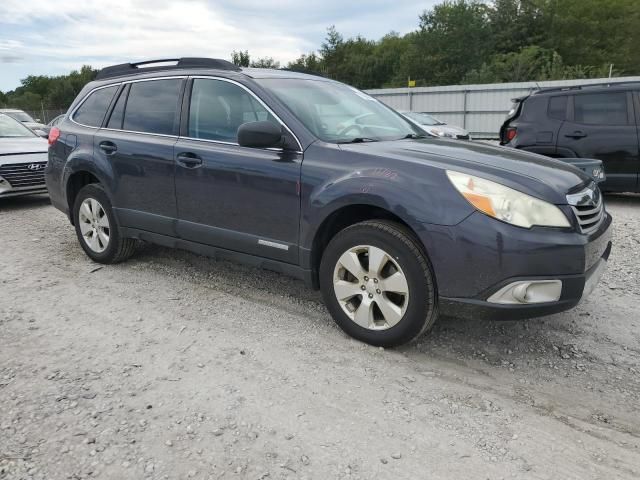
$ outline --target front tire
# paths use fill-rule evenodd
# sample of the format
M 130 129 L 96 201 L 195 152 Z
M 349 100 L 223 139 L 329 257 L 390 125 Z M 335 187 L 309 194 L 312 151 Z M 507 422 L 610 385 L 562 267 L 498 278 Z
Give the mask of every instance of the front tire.
M 338 325 L 349 335 L 364 342 L 377 346 L 391 347 L 406 343 L 418 337 L 432 327 L 438 315 L 435 280 L 427 257 L 412 234 L 400 224 L 383 220 L 362 222 L 346 228 L 334 236 L 323 254 L 320 267 L 320 285 L 327 308 Z
M 124 261 L 132 255 L 135 249 L 136 240 L 122 237 L 114 215 L 111 203 L 103 187 L 98 184 L 90 184 L 85 186 L 79 191 L 74 203 L 73 212 L 74 223 L 79 243 L 87 255 L 95 262 L 106 264 L 118 263 Z

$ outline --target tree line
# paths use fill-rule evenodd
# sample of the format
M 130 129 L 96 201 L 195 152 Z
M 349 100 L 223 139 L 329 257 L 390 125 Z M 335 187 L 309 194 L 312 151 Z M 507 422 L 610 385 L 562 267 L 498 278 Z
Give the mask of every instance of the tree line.
M 303 55 L 284 66 L 270 57 L 252 60 L 248 51 L 233 51 L 230 58 L 236 65 L 267 68 L 286 68 L 297 71 L 319 74 L 365 89 L 406 86 L 409 78 L 419 86 L 588 78 L 640 74 L 640 0 L 494 0 L 489 2 L 476 0 L 446 0 L 419 15 L 417 29 L 404 35 L 392 32 L 374 41 L 360 36 L 345 39 L 333 26 L 329 28 L 325 39 L 318 50 Z M 0 105 L 30 110 L 67 107 L 86 83 L 96 77 L 97 70 L 84 65 L 80 70 L 61 76 L 30 76 L 22 80 L 20 87 L 6 93 L 0 92 Z

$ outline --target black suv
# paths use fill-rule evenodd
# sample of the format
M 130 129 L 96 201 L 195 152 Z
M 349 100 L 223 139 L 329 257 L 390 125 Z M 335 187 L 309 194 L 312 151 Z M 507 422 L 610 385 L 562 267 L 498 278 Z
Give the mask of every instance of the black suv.
M 407 342 L 431 327 L 439 313 L 492 318 L 523 318 L 562 311 L 574 306 L 595 286 L 610 254 L 610 219 L 596 184 L 578 169 L 547 157 L 492 146 L 426 137 L 401 115 L 357 89 L 323 78 L 286 71 L 240 68 L 222 60 L 186 58 L 159 65 L 127 64 L 105 68 L 77 97 L 64 120 L 51 130 L 46 180 L 53 204 L 67 214 L 87 255 L 99 263 L 121 262 L 132 254 L 139 240 L 244 262 L 293 275 L 322 290 L 328 310 L 346 333 L 371 344 L 389 346 Z
M 593 158 L 603 160 L 606 181 L 599 186 L 605 191 L 620 192 L 640 192 L 640 83 L 617 83 L 541 89 L 530 95 L 516 99 L 500 131 L 501 144 L 557 158 Z

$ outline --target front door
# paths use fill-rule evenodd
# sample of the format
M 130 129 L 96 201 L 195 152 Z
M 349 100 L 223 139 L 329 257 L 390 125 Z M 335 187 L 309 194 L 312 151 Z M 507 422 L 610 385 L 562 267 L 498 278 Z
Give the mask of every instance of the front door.
M 558 136 L 558 151 L 562 147 L 570 149 L 580 158 L 594 158 L 602 160 L 607 178 L 601 188 L 612 191 L 631 191 L 636 189 L 640 157 L 638 137 L 631 92 L 607 92 L 601 93 L 577 94 L 569 97 L 574 101 L 570 102 L 568 119 L 563 123 Z
M 180 138 L 173 149 L 176 166 L 175 183 L 178 213 L 178 235 L 184 239 L 235 251 L 296 264 L 298 260 L 298 234 L 300 205 L 299 182 L 302 157 L 301 152 L 240 147 L 237 143 L 237 129 L 245 122 L 267 120 L 279 123 L 262 102 L 245 88 L 234 82 L 218 79 L 196 78 L 192 82 L 185 136 Z

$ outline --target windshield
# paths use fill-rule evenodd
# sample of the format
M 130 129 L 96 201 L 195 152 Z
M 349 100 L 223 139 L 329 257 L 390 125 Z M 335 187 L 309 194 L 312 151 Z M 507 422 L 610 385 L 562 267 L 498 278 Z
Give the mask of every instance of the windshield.
M 407 112 L 403 114 L 405 115 L 418 123 L 422 125 L 434 126 L 435 125 L 444 125 L 444 123 L 429 115 L 425 113 L 413 112 Z
M 354 88 L 335 82 L 301 79 L 269 79 L 256 80 L 264 87 L 281 100 L 302 123 L 316 136 L 323 141 L 333 143 L 342 143 L 387 140 L 395 140 L 404 138 L 424 136 L 400 115 L 373 98 Z
M 5 112 L 5 114 L 21 122 L 34 122 L 33 118 L 31 116 L 24 112 Z
M 6 115 L 0 114 L 0 137 L 31 137 L 36 136 L 31 130 L 24 126 L 20 123 L 12 118 Z

